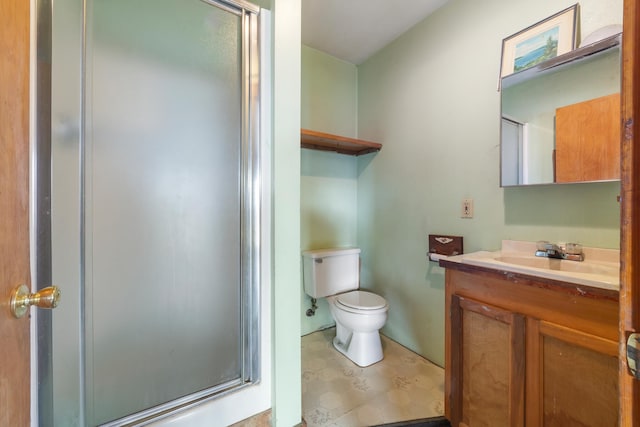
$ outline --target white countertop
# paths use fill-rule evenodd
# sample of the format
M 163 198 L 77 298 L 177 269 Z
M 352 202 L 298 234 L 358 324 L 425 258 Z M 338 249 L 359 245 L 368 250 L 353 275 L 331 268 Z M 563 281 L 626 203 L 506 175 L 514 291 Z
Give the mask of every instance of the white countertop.
M 502 249 L 498 251 L 481 251 L 445 258 L 450 262 L 473 265 L 503 271 L 507 271 L 603 289 L 619 291 L 620 275 L 619 250 L 583 247 L 584 261 L 576 261 L 555 259 L 535 256 L 536 242 L 529 242 L 506 240 L 502 242 Z

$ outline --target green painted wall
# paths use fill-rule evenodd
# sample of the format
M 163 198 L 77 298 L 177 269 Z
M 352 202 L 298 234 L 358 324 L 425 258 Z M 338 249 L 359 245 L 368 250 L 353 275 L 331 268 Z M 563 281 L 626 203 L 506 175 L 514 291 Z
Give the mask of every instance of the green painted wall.
M 589 246 L 617 248 L 619 244 L 619 206 L 616 200 L 619 183 L 582 184 L 499 189 L 499 136 L 500 94 L 496 91 L 502 39 L 575 3 L 571 0 L 512 1 L 508 0 L 453 0 L 358 67 L 358 136 L 383 143 L 382 151 L 358 159 L 358 244 L 362 249 L 362 283 L 385 297 L 390 304 L 389 319 L 382 332 L 442 366 L 444 357 L 444 270 L 426 259 L 428 233 L 463 235 L 466 252 L 500 248 L 501 239 L 567 241 L 577 241 Z M 622 22 L 622 0 L 585 0 L 580 2 L 582 35 L 586 35 L 604 25 Z M 459 219 L 462 198 L 474 198 L 475 217 L 471 219 Z
M 329 152 L 301 149 L 300 206 L 300 241 L 302 250 L 335 247 L 357 246 L 357 157 Z M 355 65 L 340 60 L 311 48 L 302 46 L 302 60 L 301 123 L 303 128 L 352 137 L 356 137 L 357 113 L 357 70 Z M 301 284 L 300 292 L 302 307 L 300 311 L 301 331 L 303 335 L 335 324 L 325 299 L 319 299 L 316 315 L 309 317 L 305 314 L 311 303 Z
M 300 308 L 299 290 L 300 282 L 300 175 L 300 146 L 299 140 L 300 118 L 300 41 L 301 7 L 300 0 L 272 0 L 272 61 L 272 109 L 273 113 L 272 166 L 272 222 L 273 279 L 272 286 L 272 347 L 273 425 L 287 427 L 299 424 L 301 420 L 301 379 L 300 326 L 299 316 Z
M 301 53 L 302 64 L 301 91 L 301 126 L 308 129 L 350 137 L 357 137 L 357 70 L 356 66 L 309 47 L 303 45 Z

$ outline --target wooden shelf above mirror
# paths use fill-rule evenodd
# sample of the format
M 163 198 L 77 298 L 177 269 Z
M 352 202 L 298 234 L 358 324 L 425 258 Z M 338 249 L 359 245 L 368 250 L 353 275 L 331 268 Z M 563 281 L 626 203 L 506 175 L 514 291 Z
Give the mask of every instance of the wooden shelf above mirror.
M 326 151 L 333 151 L 342 154 L 354 155 L 356 156 L 379 151 L 382 147 L 382 144 L 364 140 L 351 138 L 325 133 L 305 129 L 301 129 L 301 147 L 303 148 Z

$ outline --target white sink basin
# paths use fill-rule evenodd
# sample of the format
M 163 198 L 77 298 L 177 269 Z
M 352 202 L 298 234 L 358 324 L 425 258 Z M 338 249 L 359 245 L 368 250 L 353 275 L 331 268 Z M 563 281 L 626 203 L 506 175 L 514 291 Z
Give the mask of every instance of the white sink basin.
M 501 270 L 508 271 L 601 288 L 619 290 L 619 251 L 610 249 L 584 248 L 585 261 L 575 261 L 555 259 L 534 256 L 536 248 L 535 243 L 531 242 L 503 241 L 502 250 L 493 252 L 483 251 L 457 256 L 459 262 Z
M 507 255 L 500 255 L 494 260 L 505 263 L 528 267 L 539 268 L 558 271 L 604 275 L 609 275 L 614 276 L 619 274 L 619 265 L 613 265 L 613 263 L 597 263 L 586 261 L 580 262 L 555 259 L 548 258 Z

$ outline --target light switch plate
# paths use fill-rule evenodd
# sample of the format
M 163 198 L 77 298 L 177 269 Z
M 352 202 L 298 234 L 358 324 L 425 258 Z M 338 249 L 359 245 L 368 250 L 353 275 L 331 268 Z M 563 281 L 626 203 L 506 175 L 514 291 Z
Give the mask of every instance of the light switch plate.
M 473 199 L 463 199 L 461 205 L 461 218 L 473 218 Z

